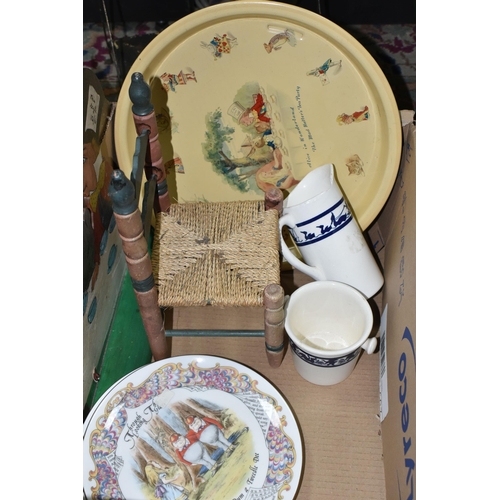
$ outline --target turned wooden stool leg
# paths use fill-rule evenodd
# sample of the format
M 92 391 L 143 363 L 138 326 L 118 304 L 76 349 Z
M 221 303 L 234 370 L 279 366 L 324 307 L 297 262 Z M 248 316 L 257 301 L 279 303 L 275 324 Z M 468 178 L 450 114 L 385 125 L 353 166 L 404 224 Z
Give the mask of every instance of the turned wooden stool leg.
M 122 241 L 122 245 L 141 315 L 153 356 L 155 360 L 165 359 L 170 356 L 170 352 L 165 335 L 162 315 L 158 302 L 158 295 L 153 275 L 151 261 L 149 256 L 147 242 L 144 236 L 143 224 L 135 195 L 135 189 L 132 183 L 126 177 L 121 170 L 114 170 L 110 181 L 109 194 L 113 203 L 113 207 L 117 228 Z
M 264 290 L 264 304 L 265 308 L 264 321 L 264 330 L 265 336 L 266 352 L 270 366 L 276 368 L 281 365 L 284 355 L 284 311 L 283 307 L 284 301 L 284 292 L 282 287 L 278 284 L 270 284 Z M 283 202 L 283 192 L 274 186 L 265 192 L 265 210 L 275 209 L 278 213 L 278 217 L 282 216 Z
M 279 367 L 282 362 L 284 354 L 284 321 L 285 317 L 283 305 L 284 303 L 284 290 L 279 284 L 270 284 L 264 290 L 265 321 L 264 322 L 266 352 L 270 366 L 274 368 Z
M 265 192 L 265 210 L 273 209 L 277 210 L 279 218 L 282 214 L 283 204 L 283 192 L 279 188 L 273 187 Z
M 133 104 L 132 109 L 133 117 L 138 137 L 145 129 L 149 131 L 149 146 L 147 150 L 145 170 L 147 179 L 151 179 L 152 175 L 156 175 L 157 181 L 157 195 L 155 198 L 155 212 L 167 212 L 170 206 L 170 201 L 166 177 L 166 173 L 163 161 L 158 129 L 154 108 L 151 102 L 151 90 L 148 84 L 145 82 L 141 73 L 135 71 L 131 78 L 131 84 L 129 90 L 129 96 Z

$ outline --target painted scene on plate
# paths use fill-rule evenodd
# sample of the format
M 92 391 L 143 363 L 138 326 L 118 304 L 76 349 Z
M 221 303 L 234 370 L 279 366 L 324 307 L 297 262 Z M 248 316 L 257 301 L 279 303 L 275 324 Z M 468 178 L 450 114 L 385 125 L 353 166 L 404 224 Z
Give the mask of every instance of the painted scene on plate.
M 248 376 L 228 368 L 196 369 L 183 369 L 176 365 L 166 365 L 154 373 L 140 386 L 134 387 L 130 384 L 112 397 L 106 408 L 106 414 L 97 419 L 96 426 L 89 436 L 89 452 L 95 467 L 87 477 L 96 484 L 92 489 L 92 499 L 135 497 L 147 500 L 223 500 L 264 498 L 278 500 L 284 497 L 293 476 L 292 470 L 297 459 L 293 441 L 283 431 L 287 418 L 278 416 L 279 407 L 274 399 L 258 391 Z

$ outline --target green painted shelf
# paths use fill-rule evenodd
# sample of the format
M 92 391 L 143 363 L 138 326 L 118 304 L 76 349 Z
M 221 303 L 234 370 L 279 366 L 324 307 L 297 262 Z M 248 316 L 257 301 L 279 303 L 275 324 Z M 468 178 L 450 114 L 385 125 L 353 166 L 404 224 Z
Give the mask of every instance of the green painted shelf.
M 98 382 L 94 382 L 88 396 L 84 412 L 84 419 L 90 410 L 102 395 L 117 381 L 132 371 L 149 363 L 152 356 L 129 273 L 126 271 L 123 282 L 121 292 L 116 305 L 115 313 L 97 369 L 100 376 Z

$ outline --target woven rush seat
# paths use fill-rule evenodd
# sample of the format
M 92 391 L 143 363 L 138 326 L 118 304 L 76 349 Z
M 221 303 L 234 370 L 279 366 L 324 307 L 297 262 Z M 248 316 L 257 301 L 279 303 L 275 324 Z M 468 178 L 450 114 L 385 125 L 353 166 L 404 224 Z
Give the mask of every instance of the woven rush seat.
M 153 272 L 158 290 L 158 302 L 161 307 L 198 306 L 264 306 L 263 291 L 268 284 L 280 284 L 280 270 L 278 212 L 274 210 L 265 210 L 265 201 L 245 201 L 172 204 L 168 213 L 157 213 L 156 225 L 152 253 Z

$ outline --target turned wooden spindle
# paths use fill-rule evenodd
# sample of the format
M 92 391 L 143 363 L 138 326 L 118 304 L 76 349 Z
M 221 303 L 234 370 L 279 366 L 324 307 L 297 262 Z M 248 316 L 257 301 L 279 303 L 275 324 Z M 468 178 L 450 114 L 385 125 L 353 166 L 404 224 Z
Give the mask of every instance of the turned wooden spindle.
M 283 307 L 284 301 L 284 292 L 282 287 L 278 284 L 270 284 L 264 290 L 264 304 L 265 308 L 264 319 L 264 328 L 266 351 L 268 361 L 271 367 L 276 368 L 280 366 L 282 362 L 284 354 L 284 311 Z M 278 213 L 278 217 L 282 216 L 283 202 L 283 193 L 279 188 L 273 187 L 265 192 L 265 210 L 275 209 Z
M 145 82 L 141 73 L 137 72 L 132 74 L 131 83 L 129 90 L 129 96 L 132 102 L 132 113 L 138 137 L 145 129 L 149 131 L 149 146 L 146 155 L 145 173 L 148 180 L 155 174 L 157 186 L 157 195 L 155 198 L 155 211 L 167 212 L 170 206 L 170 201 L 166 177 L 166 172 L 163 160 L 157 123 L 154 108 L 151 102 L 151 90 L 148 84 Z
M 144 236 L 143 225 L 135 194 L 135 188 L 121 170 L 114 170 L 112 174 L 109 189 L 109 195 L 112 200 L 117 229 L 122 241 L 122 245 L 144 326 L 154 359 L 157 360 L 164 359 L 170 356 L 169 347 L 166 339 L 162 315 L 158 302 L 158 293 L 154 280 L 147 242 Z
M 280 366 L 282 362 L 284 354 L 284 341 L 285 339 L 284 324 L 285 315 L 283 306 L 284 304 L 284 290 L 279 284 L 270 284 L 264 290 L 264 304 L 265 308 L 264 319 L 265 341 L 267 358 L 271 367 L 276 368 Z
M 278 187 L 273 187 L 265 192 L 265 210 L 273 209 L 277 210 L 279 218 L 282 214 L 283 206 L 283 193 Z

